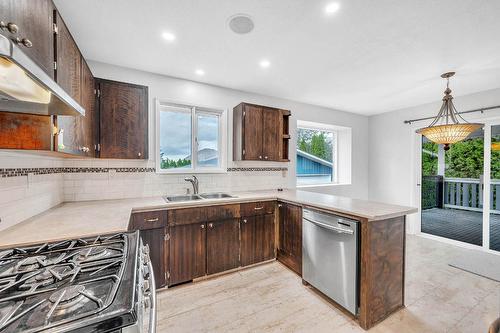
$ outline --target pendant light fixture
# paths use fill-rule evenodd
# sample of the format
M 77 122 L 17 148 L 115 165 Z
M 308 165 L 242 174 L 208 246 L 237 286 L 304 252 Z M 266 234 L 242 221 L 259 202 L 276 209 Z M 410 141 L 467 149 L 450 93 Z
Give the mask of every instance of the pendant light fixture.
M 438 144 L 444 144 L 444 149 L 449 150 L 449 145 L 466 139 L 469 135 L 480 128 L 482 128 L 484 124 L 478 123 L 470 123 L 463 119 L 456 109 L 452 101 L 451 89 L 449 87 L 449 80 L 456 72 L 448 72 L 441 75 L 441 77 L 447 79 L 447 86 L 444 92 L 443 103 L 437 115 L 429 126 L 417 130 L 416 132 L 423 135 L 429 140 Z

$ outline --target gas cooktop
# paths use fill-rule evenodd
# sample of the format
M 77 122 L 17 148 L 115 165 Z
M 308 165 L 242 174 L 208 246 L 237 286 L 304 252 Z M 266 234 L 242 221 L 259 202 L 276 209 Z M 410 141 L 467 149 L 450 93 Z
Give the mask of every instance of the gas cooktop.
M 54 243 L 47 243 L 34 246 L 14 248 L 0 251 L 0 332 L 31 332 L 48 331 L 58 332 L 77 331 L 81 332 L 97 330 L 99 326 L 104 331 L 128 325 L 134 321 L 135 279 L 137 261 L 138 241 L 137 233 L 129 233 L 70 240 Z

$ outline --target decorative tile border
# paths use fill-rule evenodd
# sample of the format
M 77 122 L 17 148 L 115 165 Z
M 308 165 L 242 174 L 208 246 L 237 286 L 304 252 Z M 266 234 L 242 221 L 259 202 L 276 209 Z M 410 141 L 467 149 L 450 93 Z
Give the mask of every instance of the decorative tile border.
M 154 168 L 142 168 L 138 167 L 120 168 L 86 167 L 60 167 L 56 168 L 6 168 L 0 169 L 0 178 L 27 176 L 28 174 L 41 175 L 53 174 L 70 173 L 107 173 L 111 171 L 114 171 L 118 173 L 153 173 L 157 170 Z M 275 172 L 286 171 L 289 169 L 285 167 L 259 167 L 243 168 L 227 168 L 227 172 L 267 172 L 271 171 Z
M 288 171 L 288 168 L 286 167 L 246 167 L 240 168 L 227 168 L 227 171 L 230 172 L 234 172 L 251 171 L 255 171 L 259 172 L 266 171 Z

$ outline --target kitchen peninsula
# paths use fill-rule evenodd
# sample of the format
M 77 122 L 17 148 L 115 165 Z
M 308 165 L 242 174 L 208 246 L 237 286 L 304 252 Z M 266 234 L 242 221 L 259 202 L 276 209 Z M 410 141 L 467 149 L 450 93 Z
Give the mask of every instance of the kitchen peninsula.
M 302 263 L 302 207 L 330 213 L 358 221 L 360 230 L 359 281 L 359 308 L 357 316 L 360 326 L 367 329 L 404 306 L 405 215 L 416 212 L 414 208 L 297 190 L 274 191 L 234 192 L 230 198 L 175 202 L 166 202 L 162 197 L 65 203 L 3 231 L 0 236 L 0 247 L 84 237 L 94 235 L 139 230 L 144 241 L 149 244 L 158 287 L 170 286 L 202 278 L 211 274 L 229 271 L 276 259 L 300 275 Z M 196 248 L 195 254 L 188 258 L 182 250 L 188 247 Z M 258 243 L 258 239 L 268 240 L 266 244 Z M 211 230 L 224 230 L 218 233 Z

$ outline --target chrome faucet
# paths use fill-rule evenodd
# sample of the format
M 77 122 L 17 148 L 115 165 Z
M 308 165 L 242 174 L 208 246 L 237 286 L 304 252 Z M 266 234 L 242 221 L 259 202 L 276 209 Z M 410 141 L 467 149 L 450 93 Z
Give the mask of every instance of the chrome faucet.
M 199 182 L 196 176 L 193 175 L 192 178 L 186 177 L 184 180 L 191 183 L 193 187 L 193 194 L 197 195 L 199 191 Z

